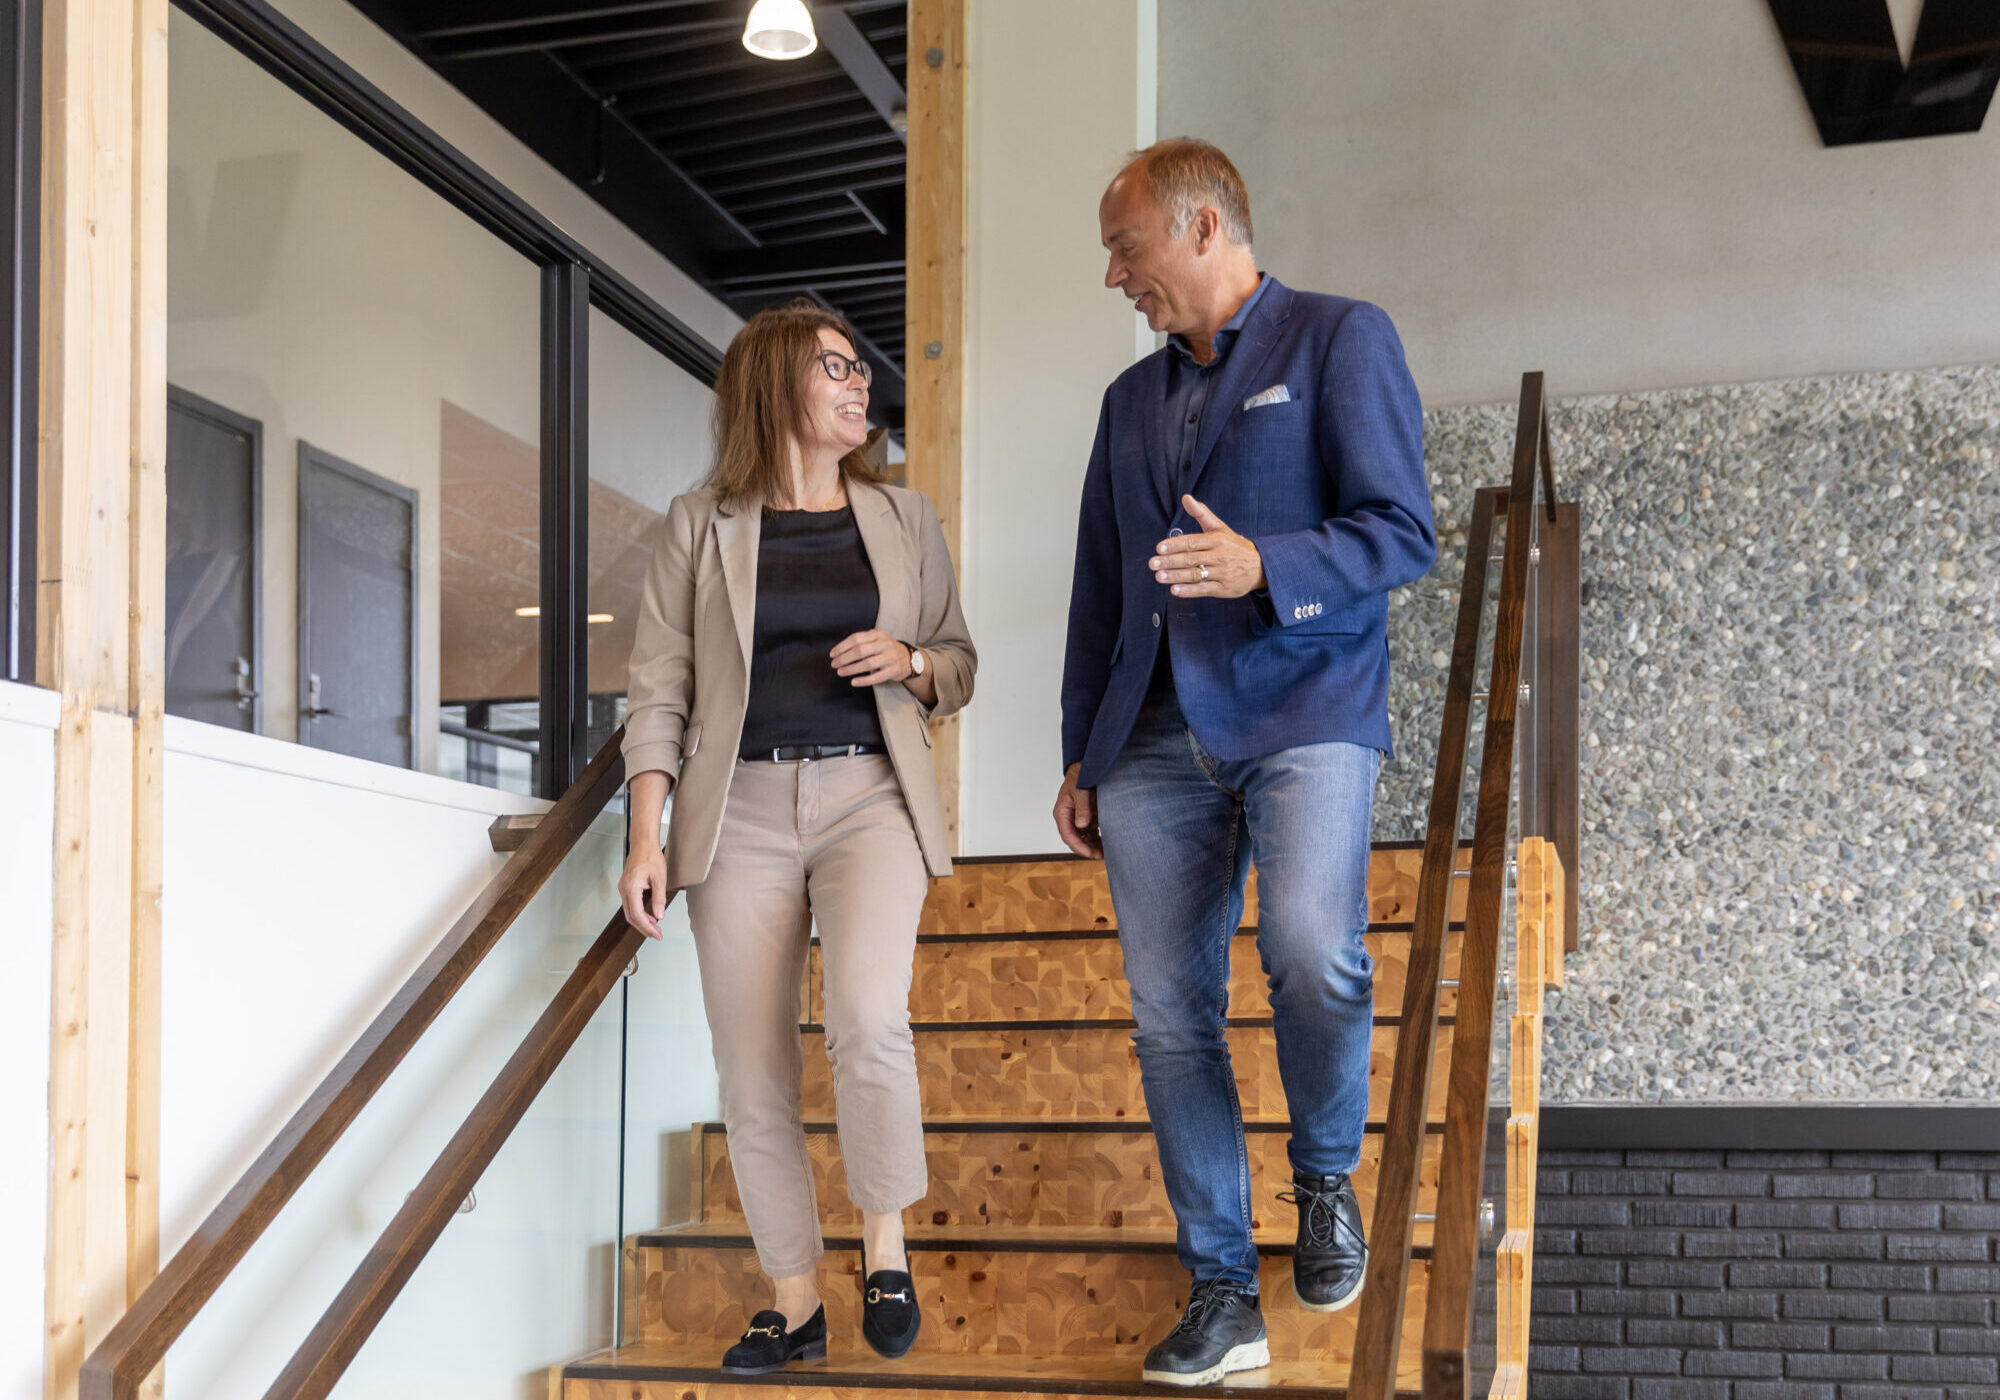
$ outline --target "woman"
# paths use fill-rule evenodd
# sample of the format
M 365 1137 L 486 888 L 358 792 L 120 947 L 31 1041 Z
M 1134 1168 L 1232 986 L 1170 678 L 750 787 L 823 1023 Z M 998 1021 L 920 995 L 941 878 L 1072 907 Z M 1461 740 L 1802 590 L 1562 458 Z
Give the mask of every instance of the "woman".
M 674 499 L 647 580 L 631 665 L 625 752 L 633 833 L 657 832 L 668 793 L 675 797 L 664 849 L 636 836 L 620 885 L 627 919 L 651 938 L 672 890 L 686 889 L 734 1174 L 761 1265 L 776 1295 L 723 1360 L 724 1370 L 755 1374 L 826 1353 L 826 1326 L 814 1276 L 822 1245 L 800 1114 L 799 990 L 812 922 L 822 945 L 826 1034 L 849 1194 L 863 1212 L 863 1336 L 883 1355 L 900 1357 L 913 1345 L 921 1322 L 905 1251 L 901 1210 L 928 1194 L 918 1087 L 908 1013 L 916 930 L 928 878 L 951 872 L 926 723 L 969 699 L 976 664 L 939 521 L 924 495 L 885 484 L 862 462 L 870 373 L 844 320 L 806 301 L 753 316 L 728 348 L 714 389 L 714 468 L 702 488 Z

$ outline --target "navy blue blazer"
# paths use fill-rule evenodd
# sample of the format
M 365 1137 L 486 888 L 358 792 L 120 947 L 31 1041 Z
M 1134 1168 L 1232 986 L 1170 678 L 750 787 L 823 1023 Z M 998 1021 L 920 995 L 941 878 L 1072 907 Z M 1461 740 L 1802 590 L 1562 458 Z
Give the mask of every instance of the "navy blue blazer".
M 1217 759 L 1242 760 L 1309 743 L 1345 741 L 1389 752 L 1387 593 L 1423 575 L 1435 560 L 1435 537 L 1423 462 L 1421 405 L 1388 315 L 1365 301 L 1294 291 L 1272 279 L 1242 328 L 1211 389 L 1195 449 L 1192 493 L 1262 554 L 1269 592 L 1236 599 L 1175 599 L 1146 566 L 1161 539 L 1200 529 L 1175 498 L 1163 420 L 1169 348 L 1128 368 L 1106 391 L 1083 491 L 1062 692 L 1063 766 L 1081 761 L 1080 787 L 1093 788 L 1117 761 L 1145 697 L 1162 633 L 1169 637 L 1177 699 L 1196 738 Z M 1282 386 L 1275 402 L 1245 402 Z

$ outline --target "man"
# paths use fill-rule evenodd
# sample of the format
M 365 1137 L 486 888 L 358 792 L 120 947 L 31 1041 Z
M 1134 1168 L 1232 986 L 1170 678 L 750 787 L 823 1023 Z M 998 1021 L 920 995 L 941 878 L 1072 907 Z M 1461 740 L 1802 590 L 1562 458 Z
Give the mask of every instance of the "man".
M 1248 863 L 1259 869 L 1259 934 L 1291 1127 L 1289 1154 L 1299 1215 L 1292 1283 L 1302 1306 L 1321 1313 L 1348 1306 L 1360 1293 L 1367 1251 L 1349 1174 L 1358 1162 L 1368 1101 L 1373 965 L 1363 941 L 1373 795 L 1381 756 L 1388 751 L 1386 593 L 1423 575 L 1435 559 L 1418 398 L 1390 319 L 1366 302 L 1294 291 L 1256 269 L 1247 190 L 1230 160 L 1209 143 L 1179 138 L 1135 154 L 1106 190 L 1099 212 L 1109 287 L 1122 291 L 1169 344 L 1122 374 L 1107 391 L 1083 490 L 1062 696 L 1065 775 L 1054 818 L 1070 849 L 1105 859 L 1131 991 L 1145 1093 L 1192 1290 L 1184 1317 L 1145 1360 L 1146 1381 L 1192 1386 L 1267 1364 L 1247 1151 L 1225 1033 L 1230 941 L 1240 922 Z

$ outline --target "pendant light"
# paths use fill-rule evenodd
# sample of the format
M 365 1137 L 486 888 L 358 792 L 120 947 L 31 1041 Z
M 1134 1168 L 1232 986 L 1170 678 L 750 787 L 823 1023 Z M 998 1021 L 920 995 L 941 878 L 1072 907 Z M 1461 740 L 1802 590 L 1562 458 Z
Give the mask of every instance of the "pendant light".
M 774 60 L 790 60 L 804 57 L 817 50 L 817 38 L 810 13 L 804 0 L 755 0 L 747 19 L 742 41 L 746 49 L 757 56 Z

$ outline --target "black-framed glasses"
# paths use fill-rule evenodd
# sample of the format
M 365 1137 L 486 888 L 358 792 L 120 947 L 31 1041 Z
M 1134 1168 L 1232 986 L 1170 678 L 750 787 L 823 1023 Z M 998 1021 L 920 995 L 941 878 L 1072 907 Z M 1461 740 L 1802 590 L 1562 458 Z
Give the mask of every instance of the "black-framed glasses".
M 852 373 L 858 375 L 864 387 L 872 385 L 872 368 L 866 360 L 851 358 L 829 349 L 821 352 L 820 361 L 828 377 L 836 382 L 845 382 Z

